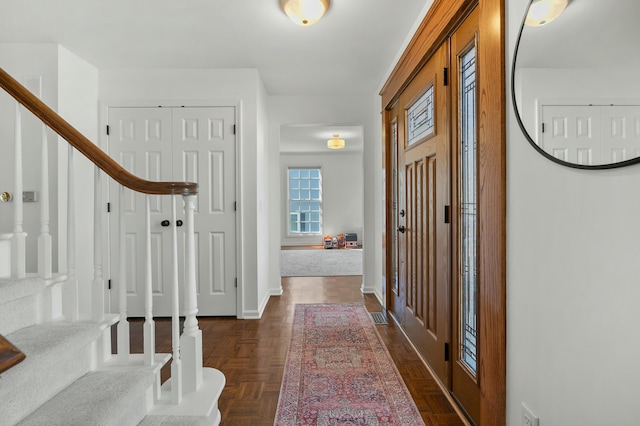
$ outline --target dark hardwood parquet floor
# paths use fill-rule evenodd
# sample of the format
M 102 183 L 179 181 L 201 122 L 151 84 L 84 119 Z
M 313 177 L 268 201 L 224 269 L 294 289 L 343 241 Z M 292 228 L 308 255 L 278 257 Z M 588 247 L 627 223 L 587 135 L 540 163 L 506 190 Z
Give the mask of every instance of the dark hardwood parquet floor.
M 282 278 L 283 295 L 270 298 L 261 320 L 241 320 L 223 317 L 199 317 L 199 326 L 203 333 L 203 360 L 205 367 L 217 368 L 225 374 L 227 382 L 219 401 L 222 418 L 221 426 L 272 426 L 274 421 L 291 333 L 295 303 L 320 303 L 363 302 L 370 312 L 381 312 L 381 306 L 374 295 L 363 295 L 360 291 L 362 276 L 343 277 L 294 277 Z M 390 320 L 388 324 L 376 326 L 408 388 L 421 414 L 426 425 L 462 425 L 466 424 L 457 414 L 399 328 Z M 170 320 L 158 319 L 156 323 L 156 344 L 158 352 L 171 353 Z M 142 352 L 142 320 L 130 319 L 132 352 Z M 168 375 L 169 369 L 166 365 L 162 373 L 164 381 Z

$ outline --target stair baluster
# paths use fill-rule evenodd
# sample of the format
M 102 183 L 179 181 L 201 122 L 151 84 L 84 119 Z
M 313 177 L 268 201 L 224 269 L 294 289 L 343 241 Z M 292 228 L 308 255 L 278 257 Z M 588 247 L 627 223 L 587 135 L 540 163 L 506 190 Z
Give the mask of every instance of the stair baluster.
M 185 394 L 196 391 L 202 385 L 202 370 L 203 366 L 202 351 L 202 332 L 199 328 L 196 316 L 198 311 L 197 296 L 194 221 L 194 214 L 197 195 L 184 195 L 186 231 L 185 242 L 186 260 L 185 264 L 186 274 L 184 310 L 185 320 L 183 334 L 181 338 L 181 349 L 183 362 L 184 385 L 183 390 Z
M 152 365 L 156 362 L 155 357 L 155 323 L 153 317 L 153 292 L 151 240 L 151 196 L 147 193 L 145 196 L 146 205 L 145 212 L 146 217 L 145 228 L 145 243 L 146 247 L 145 256 L 145 284 L 144 288 L 145 296 L 145 320 L 143 328 L 144 365 Z M 161 396 L 161 389 L 160 376 L 158 373 L 153 390 L 154 393 L 153 397 L 155 401 L 159 400 Z
M 130 346 L 129 339 L 129 323 L 127 317 L 127 289 L 126 268 L 127 264 L 125 213 L 124 201 L 125 199 L 125 187 L 120 185 L 118 206 L 119 206 L 118 218 L 119 224 L 119 277 L 118 282 L 119 310 L 120 318 L 117 327 L 117 347 L 119 363 L 125 365 L 129 363 Z
M 14 203 L 15 208 L 14 217 L 14 225 L 12 245 L 12 276 L 18 278 L 24 278 L 26 275 L 26 234 L 23 229 L 23 172 L 22 149 L 22 131 L 21 108 L 19 103 L 16 103 L 15 112 L 15 151 L 14 155 L 15 173 L 15 190 Z
M 95 166 L 94 179 L 94 236 L 93 247 L 94 277 L 92 283 L 92 316 L 94 321 L 102 321 L 105 316 L 105 282 L 103 276 L 102 256 L 103 232 L 103 207 L 101 181 L 101 172 L 99 168 Z
M 144 359 L 145 365 L 152 365 L 155 361 L 155 325 L 153 317 L 153 303 L 152 280 L 152 265 L 151 242 L 151 220 L 150 195 L 146 194 L 145 197 L 146 205 L 145 216 L 146 214 L 145 231 L 146 254 L 145 265 L 145 284 L 144 288 L 145 294 L 145 312 L 144 335 Z
M 49 167 L 47 131 L 46 125 L 42 124 L 41 169 L 41 189 L 40 193 L 41 213 L 41 227 L 37 242 L 38 250 L 38 272 L 40 276 L 46 279 L 52 277 L 52 237 L 50 233 L 49 178 Z
M 76 237 L 75 214 L 75 181 L 74 148 L 70 145 L 68 151 L 67 213 L 67 280 L 64 286 L 65 302 L 64 314 L 68 321 L 77 321 L 79 317 L 78 286 L 78 282 L 76 274 Z
M 183 387 L 182 364 L 180 351 L 179 302 L 178 253 L 177 247 L 178 243 L 177 234 L 176 195 L 171 195 L 172 208 L 171 212 L 172 234 L 172 264 L 173 268 L 172 273 L 173 278 L 172 283 L 173 294 L 172 307 L 172 355 L 173 357 L 171 367 L 171 382 L 172 404 L 180 404 L 182 401 Z

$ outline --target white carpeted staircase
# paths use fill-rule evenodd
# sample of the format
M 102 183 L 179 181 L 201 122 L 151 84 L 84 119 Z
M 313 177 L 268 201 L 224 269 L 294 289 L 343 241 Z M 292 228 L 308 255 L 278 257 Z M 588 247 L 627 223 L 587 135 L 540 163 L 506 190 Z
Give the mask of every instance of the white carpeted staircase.
M 202 367 L 202 333 L 197 322 L 198 304 L 194 218 L 197 201 L 197 182 L 150 182 L 131 173 L 78 131 L 17 80 L 0 67 L 0 87 L 16 100 L 13 110 L 13 127 L 4 121 L 0 127 L 0 139 L 6 158 L 13 158 L 14 180 L 6 183 L 13 191 L 1 193 L 2 218 L 0 232 L 0 334 L 10 342 L 0 341 L 0 366 L 4 371 L 0 376 L 0 426 L 25 425 L 56 426 L 148 425 L 219 425 L 220 417 L 217 402 L 225 383 L 224 375 L 218 370 Z M 171 301 L 172 354 L 155 354 L 154 292 L 151 234 L 151 193 L 172 203 L 172 277 L 165 277 L 167 296 Z M 136 263 L 146 278 L 131 278 L 127 270 L 127 241 L 125 214 L 125 187 L 127 200 L 145 207 L 130 211 L 145 218 L 146 228 L 141 234 L 141 246 L 146 247 L 144 259 Z M 143 354 L 131 354 L 128 318 L 128 280 L 144 297 Z M 80 159 L 95 166 L 93 173 L 82 172 L 79 177 L 85 183 L 93 181 L 93 210 L 77 206 L 75 200 L 88 197 L 86 189 L 76 190 L 76 175 Z M 68 143 L 66 162 L 51 161 L 46 126 Z M 103 265 L 117 243 L 120 251 L 119 267 L 109 271 L 116 276 L 114 288 L 106 285 Z M 79 251 L 93 254 L 93 276 L 91 280 L 76 273 Z M 38 203 L 24 208 L 24 182 L 37 183 Z M 120 189 L 110 220 L 103 213 L 111 210 L 105 187 L 116 184 Z M 34 139 L 26 137 L 23 145 L 23 130 L 42 134 L 40 159 L 33 155 Z M 59 186 L 56 180 L 50 183 L 50 169 L 66 180 L 66 189 L 51 194 L 50 188 Z M 76 232 L 76 222 L 85 223 L 93 213 L 93 232 Z M 171 361 L 171 378 L 161 385 L 160 368 Z M 107 240 L 103 234 L 110 225 L 118 230 L 118 237 Z M 111 355 L 112 330 L 116 336 L 118 354 Z M 177 205 L 180 200 L 183 207 L 180 212 L 185 227 L 178 225 Z M 54 208 L 59 212 L 52 232 L 50 213 Z M 17 355 L 14 346 L 27 356 L 15 366 Z M 183 274 L 179 274 L 179 259 L 184 261 Z M 39 229 L 39 233 L 30 235 L 24 229 Z M 22 117 L 28 111 L 35 116 L 22 121 Z M 86 158 L 74 159 L 80 151 Z M 56 233 L 66 228 L 64 237 Z M 58 204 L 49 202 L 54 195 Z M 81 210 L 83 219 L 75 218 Z M 180 330 L 181 316 L 185 326 Z M 4 109 L 2 118 L 9 118 Z
M 157 400 L 160 368 L 170 359 L 170 355 L 156 354 L 156 364 L 144 367 L 141 356 L 131 355 L 128 365 L 120 365 L 115 357 L 110 354 L 111 326 L 119 320 L 116 315 L 109 316 L 102 322 L 80 321 L 76 322 L 54 321 L 40 321 L 49 303 L 55 303 L 56 287 L 62 285 L 54 279 L 47 282 L 40 278 L 10 279 L 0 279 L 0 333 L 27 355 L 22 362 L 0 375 L 0 425 L 66 426 L 77 425 L 145 425 L 210 425 L 219 422 L 218 406 L 211 406 L 207 417 L 205 408 L 201 416 L 162 413 L 162 407 L 172 407 L 168 401 Z M 156 415 L 152 414 L 159 406 L 161 411 Z

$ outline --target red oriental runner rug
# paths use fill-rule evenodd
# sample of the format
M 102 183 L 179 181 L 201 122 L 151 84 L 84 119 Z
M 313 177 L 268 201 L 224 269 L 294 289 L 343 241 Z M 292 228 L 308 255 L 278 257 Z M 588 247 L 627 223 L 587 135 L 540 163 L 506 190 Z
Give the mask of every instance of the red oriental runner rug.
M 425 425 L 402 379 L 376 329 L 373 320 L 362 304 L 309 304 L 296 305 L 292 336 L 284 373 L 283 381 L 274 426 L 298 425 Z

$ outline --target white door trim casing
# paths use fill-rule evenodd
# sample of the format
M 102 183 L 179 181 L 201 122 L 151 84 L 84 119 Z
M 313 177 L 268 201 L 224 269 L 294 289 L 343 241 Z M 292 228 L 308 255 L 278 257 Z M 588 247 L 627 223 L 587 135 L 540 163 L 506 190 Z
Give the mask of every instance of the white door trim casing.
M 242 122 L 241 118 L 242 112 L 242 103 L 238 100 L 228 100 L 222 99 L 214 100 L 119 100 L 99 100 L 99 136 L 98 145 L 104 152 L 109 153 L 108 138 L 106 131 L 110 108 L 117 108 L 138 107 L 143 108 L 166 107 L 233 107 L 235 112 L 236 134 L 236 159 L 235 163 L 236 184 L 235 193 L 237 206 L 236 235 L 236 274 L 237 278 L 236 307 L 236 316 L 240 319 L 244 317 L 243 295 L 244 291 L 242 245 L 243 214 L 242 207 L 242 175 L 241 171 L 242 149 Z M 103 224 L 103 263 L 105 271 L 110 271 L 111 265 L 109 246 L 109 221 L 105 220 Z M 102 192 L 105 205 L 109 200 L 109 179 L 102 179 Z M 115 312 L 118 308 L 110 305 L 110 290 L 106 287 L 105 292 L 106 308 L 111 312 Z

